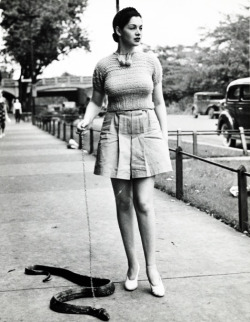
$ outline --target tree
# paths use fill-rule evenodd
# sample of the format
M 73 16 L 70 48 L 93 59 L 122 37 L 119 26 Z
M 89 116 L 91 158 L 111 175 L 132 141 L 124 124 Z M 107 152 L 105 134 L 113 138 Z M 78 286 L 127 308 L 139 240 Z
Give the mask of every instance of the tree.
M 47 66 L 53 61 L 58 59 L 61 54 L 68 54 L 71 49 L 85 47 L 86 50 L 90 50 L 89 43 L 86 32 L 82 30 L 79 24 L 81 20 L 81 16 L 85 9 L 87 4 L 87 0 L 51 0 L 47 1 L 41 0 L 1 0 L 0 5 L 0 9 L 2 9 L 2 20 L 0 24 L 5 31 L 4 39 L 5 43 L 5 47 L 3 53 L 11 56 L 21 67 L 21 74 L 19 79 L 21 98 L 24 104 L 27 89 L 27 83 L 21 83 L 22 78 L 30 78 L 34 85 L 37 80 L 37 76 L 41 74 L 46 66 Z
M 199 59 L 199 63 L 206 69 L 206 75 L 209 82 L 207 84 L 211 90 L 216 89 L 224 92 L 229 82 L 235 79 L 249 76 L 250 65 L 249 60 L 249 20 L 248 16 L 238 15 L 235 17 L 231 17 L 227 15 L 224 20 L 220 22 L 219 26 L 215 28 L 212 32 L 207 32 L 202 40 L 211 44 L 208 46 L 201 47 Z
M 187 96 L 191 96 L 198 91 L 218 91 L 225 94 L 226 88 L 230 81 L 238 78 L 249 76 L 249 22 L 248 15 L 238 15 L 234 17 L 226 16 L 212 32 L 205 31 L 200 43 L 192 46 L 158 47 L 156 51 L 163 67 L 163 88 L 164 96 L 167 102 L 178 101 Z
M 178 101 L 187 96 L 191 96 L 196 91 L 200 90 L 200 85 L 202 76 L 202 72 L 199 65 L 198 60 L 198 56 L 199 50 L 197 46 L 191 46 L 187 47 L 181 45 L 173 47 L 157 48 L 158 56 L 161 62 L 163 69 L 163 91 L 166 102 Z

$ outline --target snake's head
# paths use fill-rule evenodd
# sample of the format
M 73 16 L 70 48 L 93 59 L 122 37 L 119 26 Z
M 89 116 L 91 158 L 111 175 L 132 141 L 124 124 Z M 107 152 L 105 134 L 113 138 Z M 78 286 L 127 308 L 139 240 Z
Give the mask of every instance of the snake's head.
M 98 309 L 92 308 L 94 312 L 93 313 L 95 314 L 92 314 L 101 320 L 105 321 L 109 321 L 110 317 L 106 310 L 103 308 Z

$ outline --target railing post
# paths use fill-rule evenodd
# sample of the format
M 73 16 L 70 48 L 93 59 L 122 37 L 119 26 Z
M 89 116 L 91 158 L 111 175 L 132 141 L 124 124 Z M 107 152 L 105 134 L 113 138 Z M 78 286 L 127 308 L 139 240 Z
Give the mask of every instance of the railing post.
M 193 155 L 198 155 L 197 140 L 197 132 L 195 131 L 193 131 Z
M 238 198 L 239 218 L 239 227 L 241 232 L 248 231 L 249 227 L 248 218 L 248 210 L 247 191 L 247 180 L 246 175 L 243 173 L 246 172 L 246 168 L 242 165 L 238 168 L 238 189 L 239 193 Z
M 182 138 L 181 133 L 181 129 L 177 129 L 177 147 L 181 146 Z
M 90 149 L 89 154 L 92 154 L 94 151 L 94 135 L 93 130 L 94 129 L 90 128 L 90 133 L 89 131 L 90 135 Z
M 79 149 L 81 150 L 83 148 L 82 135 L 83 134 L 79 133 Z
M 74 139 L 74 132 L 73 134 L 74 127 L 72 122 L 70 125 L 70 139 Z
M 61 121 L 58 122 L 57 134 L 57 138 L 60 138 L 61 126 Z
M 55 120 L 51 121 L 54 123 L 52 123 L 53 125 L 52 134 L 55 135 Z
M 243 155 L 248 155 L 247 145 L 245 136 L 244 129 L 243 127 L 239 127 L 241 140 L 243 149 Z
M 66 122 L 64 122 L 63 125 L 63 141 L 66 141 Z
M 176 152 L 176 198 L 180 200 L 183 198 L 183 160 L 182 149 L 181 147 L 177 147 Z

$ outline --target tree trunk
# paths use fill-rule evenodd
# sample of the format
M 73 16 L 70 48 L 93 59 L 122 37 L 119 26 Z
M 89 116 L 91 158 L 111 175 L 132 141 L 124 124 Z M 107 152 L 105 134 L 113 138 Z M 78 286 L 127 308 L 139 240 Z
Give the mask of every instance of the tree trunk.
M 28 100 L 27 90 L 28 86 L 28 83 L 24 82 L 21 81 L 21 75 L 18 81 L 19 91 L 19 99 L 22 105 L 22 108 L 24 112 L 30 112 L 31 110 Z

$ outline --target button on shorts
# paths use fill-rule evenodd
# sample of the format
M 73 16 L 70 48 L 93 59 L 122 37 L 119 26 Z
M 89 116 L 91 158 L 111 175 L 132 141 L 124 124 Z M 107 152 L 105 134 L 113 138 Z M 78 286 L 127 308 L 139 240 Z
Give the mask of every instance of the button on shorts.
M 154 110 L 149 109 L 145 110 L 124 111 L 114 112 L 107 112 L 105 115 L 98 144 L 96 164 L 95 165 L 94 174 L 114 178 L 129 180 L 132 178 L 140 178 L 153 176 L 160 173 L 172 171 L 172 168 L 169 153 L 168 145 L 163 139 L 159 122 Z

